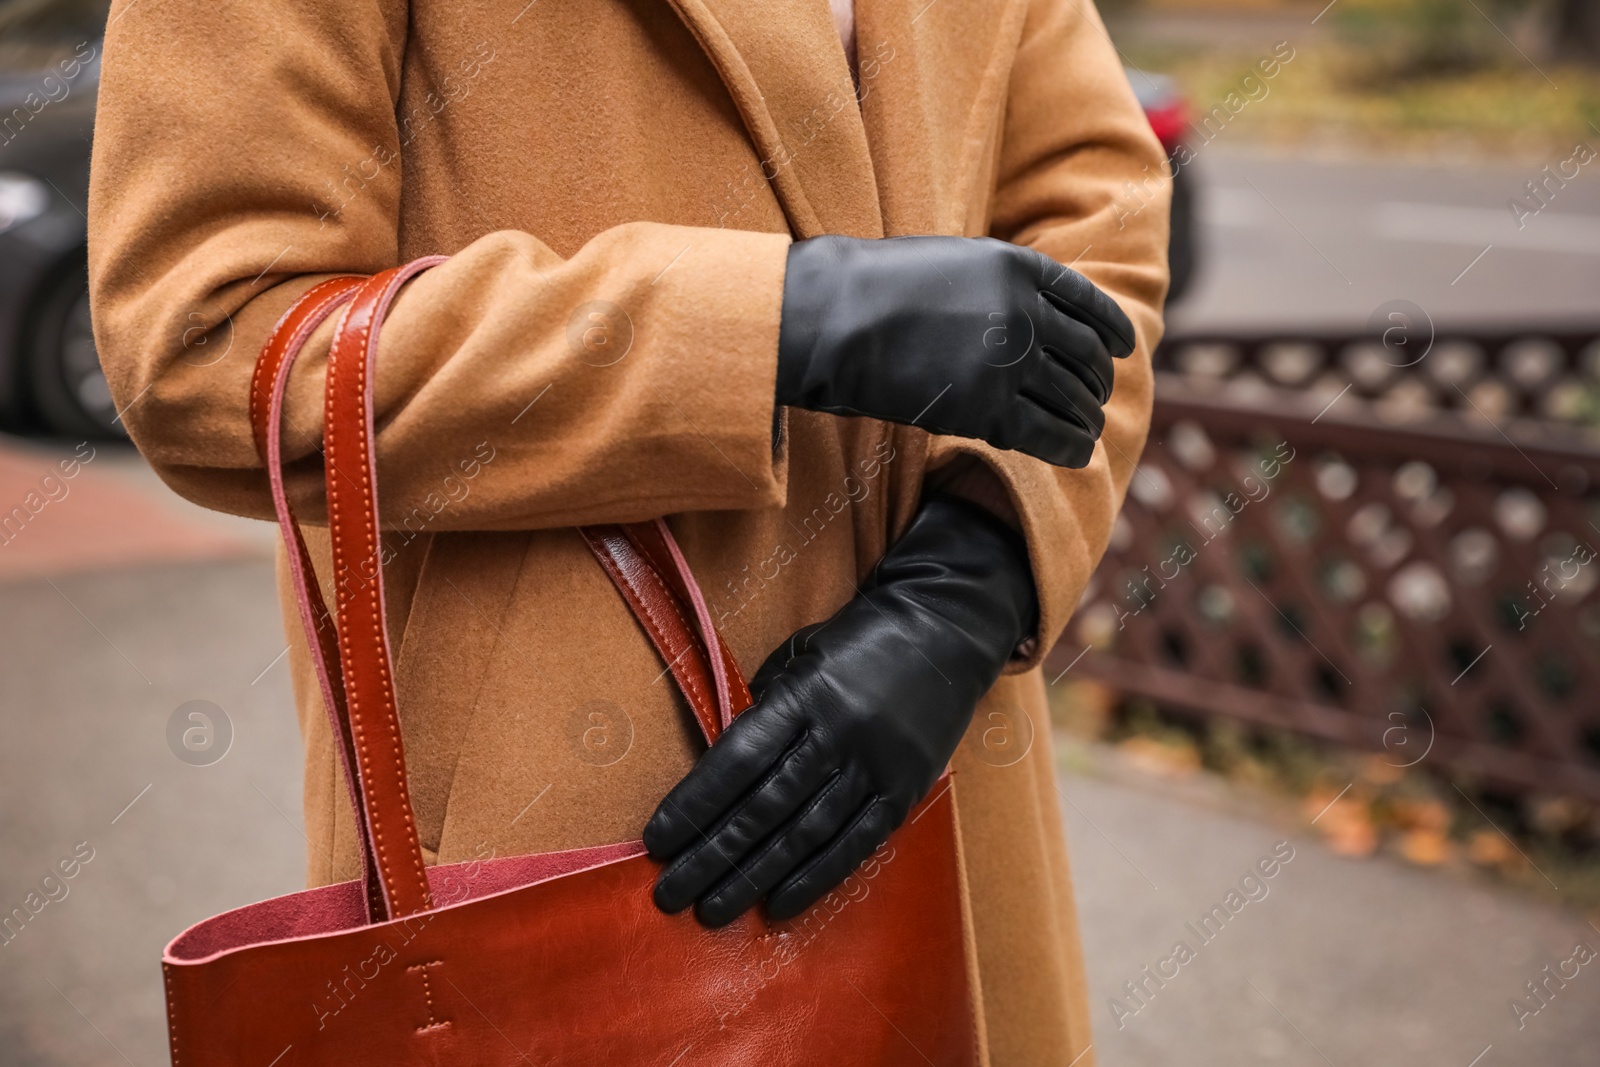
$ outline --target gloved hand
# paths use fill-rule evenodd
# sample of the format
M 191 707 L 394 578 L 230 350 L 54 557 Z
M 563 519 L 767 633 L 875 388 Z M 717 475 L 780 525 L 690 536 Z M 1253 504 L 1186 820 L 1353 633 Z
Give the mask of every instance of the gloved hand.
M 795 242 L 788 251 L 778 351 L 777 400 L 782 405 L 917 425 L 936 433 L 983 440 L 999 448 L 1021 451 L 1056 465 L 1077 468 L 1087 464 L 1104 425 L 1102 409 L 1114 385 L 1113 357 L 1127 357 L 1136 344 L 1133 326 L 1115 302 L 1083 276 L 1030 249 L 992 239 L 937 236 L 872 239 L 826 236 Z
M 756 698 L 659 806 L 642 834 L 650 855 L 668 862 L 653 895 L 660 908 L 673 913 L 698 900 L 697 917 L 709 927 L 727 923 L 765 896 L 773 920 L 797 916 L 844 879 L 894 831 L 939 778 L 966 730 L 979 698 L 993 685 L 1016 645 L 1037 626 L 1036 594 L 1025 546 L 1017 532 L 978 506 L 956 498 L 931 496 L 855 597 L 828 621 L 799 630 L 770 656 L 751 683 Z

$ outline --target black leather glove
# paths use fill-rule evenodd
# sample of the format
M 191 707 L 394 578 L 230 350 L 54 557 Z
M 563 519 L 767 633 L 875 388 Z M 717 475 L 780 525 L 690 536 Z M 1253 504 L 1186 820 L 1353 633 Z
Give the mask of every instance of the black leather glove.
M 778 352 L 777 403 L 841 415 L 861 415 L 920 426 L 936 433 L 983 440 L 999 448 L 1021 451 L 1056 465 L 1077 468 L 1087 464 L 1104 424 L 1102 409 L 1114 385 L 1113 357 L 1125 357 L 1135 348 L 1134 328 L 1116 303 L 1083 276 L 1030 249 L 992 239 L 937 236 L 872 239 L 826 236 L 795 242 L 788 252 Z
M 1024 543 L 1016 531 L 974 504 L 937 495 L 926 500 L 903 537 L 889 550 L 858 595 L 826 622 L 803 628 L 771 655 L 751 682 L 756 699 L 663 801 L 643 832 L 651 856 L 670 861 L 656 885 L 655 902 L 672 913 L 696 901 L 699 921 L 711 926 L 726 924 L 765 896 L 769 915 L 777 921 L 800 914 L 840 882 L 888 838 L 935 783 L 964 735 L 978 701 L 995 682 L 1016 645 L 1037 626 L 1037 598 Z

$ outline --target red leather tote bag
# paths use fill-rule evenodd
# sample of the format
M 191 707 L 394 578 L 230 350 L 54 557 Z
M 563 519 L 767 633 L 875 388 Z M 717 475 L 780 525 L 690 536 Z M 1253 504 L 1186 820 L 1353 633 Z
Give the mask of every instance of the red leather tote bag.
M 967 954 L 951 785 L 947 776 L 880 851 L 805 916 L 775 924 L 752 911 L 724 928 L 707 931 L 687 913 L 668 916 L 655 909 L 650 895 L 658 869 L 637 840 L 567 851 L 425 867 L 410 804 L 383 607 L 370 391 L 379 327 L 400 285 L 441 260 L 435 256 L 367 278 L 336 278 L 313 287 L 284 315 L 262 352 L 252 389 L 252 421 L 267 466 L 301 612 L 359 827 L 364 877 L 254 904 L 204 920 L 170 942 L 163 959 L 173 1064 L 251 1067 L 373 1064 L 777 1067 L 781 1065 L 972 1065 L 982 1058 Z M 668 667 L 709 744 L 751 698 L 666 523 L 584 528 L 583 536 Z M 336 311 L 341 315 L 328 367 L 325 463 L 338 614 L 328 612 L 283 487 L 280 440 L 281 407 L 290 367 L 309 333 Z

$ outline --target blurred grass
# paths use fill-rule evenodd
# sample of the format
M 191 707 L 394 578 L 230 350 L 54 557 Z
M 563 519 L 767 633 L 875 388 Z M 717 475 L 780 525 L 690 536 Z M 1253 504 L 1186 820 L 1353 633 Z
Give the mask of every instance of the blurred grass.
M 1564 158 L 1580 140 L 1600 146 L 1600 69 L 1524 60 L 1497 34 L 1500 56 L 1494 58 L 1467 48 L 1436 49 L 1379 48 L 1368 37 L 1385 38 L 1383 29 L 1363 22 L 1359 31 L 1328 32 L 1294 43 L 1295 55 L 1274 78 L 1262 81 L 1268 94 L 1245 105 L 1216 139 L 1301 150 L 1321 148 L 1433 155 L 1514 157 L 1537 161 L 1558 152 Z M 1246 96 L 1241 84 L 1271 52 L 1270 42 L 1249 48 L 1236 44 L 1158 42 L 1142 39 L 1136 29 L 1118 38 L 1124 54 L 1136 67 L 1171 75 L 1187 94 L 1196 116 L 1202 116 L 1234 94 Z
M 1509 57 L 1518 47 L 1513 36 L 1523 36 L 1529 48 L 1538 49 L 1532 38 L 1542 29 L 1548 34 L 1549 18 L 1537 19 L 1541 9 L 1549 6 L 1541 0 L 1413 0 L 1343 0 L 1332 11 L 1330 22 L 1338 37 L 1352 51 L 1355 70 L 1375 82 L 1484 70 Z

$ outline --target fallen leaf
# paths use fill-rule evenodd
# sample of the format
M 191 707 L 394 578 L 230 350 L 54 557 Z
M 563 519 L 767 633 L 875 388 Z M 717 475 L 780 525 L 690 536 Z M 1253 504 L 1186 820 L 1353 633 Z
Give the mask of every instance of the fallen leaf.
M 1498 831 L 1488 828 L 1482 828 L 1473 833 L 1468 841 L 1467 856 L 1474 863 L 1485 866 L 1499 866 L 1512 859 L 1514 852 L 1509 844 Z
M 1376 755 L 1370 755 L 1364 762 L 1362 770 L 1362 778 L 1375 785 L 1389 785 L 1398 782 L 1404 775 L 1404 769 L 1391 763 L 1384 757 Z
M 1161 742 L 1149 737 L 1135 736 L 1122 741 L 1118 747 L 1130 764 L 1140 771 L 1162 777 L 1185 777 L 1196 773 L 1200 767 L 1200 756 L 1197 748 L 1191 744 L 1181 746 Z
M 1400 844 L 1400 853 L 1409 862 L 1423 866 L 1436 866 L 1448 860 L 1454 854 L 1454 845 L 1445 835 L 1433 829 L 1418 829 L 1403 835 Z
M 1398 800 L 1393 803 L 1396 822 L 1404 829 L 1429 832 L 1442 835 L 1448 830 L 1451 820 L 1451 812 L 1444 803 L 1431 798 L 1418 800 Z
M 1378 842 L 1378 833 L 1365 803 L 1347 798 L 1338 801 L 1324 811 L 1314 826 L 1324 835 L 1325 842 L 1334 853 L 1349 857 L 1367 857 L 1375 852 Z

